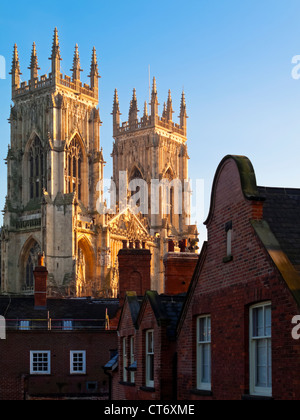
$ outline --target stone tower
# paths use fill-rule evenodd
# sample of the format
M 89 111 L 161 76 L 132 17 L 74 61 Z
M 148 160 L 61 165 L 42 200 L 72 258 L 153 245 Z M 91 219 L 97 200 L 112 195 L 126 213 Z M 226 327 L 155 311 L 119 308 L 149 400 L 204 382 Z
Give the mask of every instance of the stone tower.
M 170 90 L 161 118 L 158 111 L 158 95 L 156 81 L 154 77 L 149 115 L 147 102 L 145 102 L 143 116 L 139 119 L 136 93 L 134 89 L 130 107 L 128 121 L 122 123 L 118 94 L 115 90 L 113 110 L 113 129 L 114 143 L 112 156 L 113 160 L 113 180 L 116 186 L 117 196 L 117 201 L 121 206 L 120 187 L 120 174 L 126 173 L 127 189 L 133 179 L 143 179 L 147 185 L 146 210 L 144 205 L 142 211 L 143 215 L 148 221 L 151 235 L 156 238 L 156 246 L 153 250 L 155 264 L 153 276 L 152 288 L 164 293 L 164 270 L 163 259 L 167 251 L 180 250 L 185 252 L 188 248 L 192 249 L 198 234 L 196 226 L 190 224 L 190 219 L 188 169 L 187 132 L 187 116 L 185 96 L 182 92 L 179 124 L 173 122 L 173 105 Z M 129 192 L 128 201 L 132 192 Z
M 39 76 L 39 72 L 36 44 L 33 45 L 29 68 L 31 77 L 28 82 L 21 82 L 20 77 L 21 73 L 17 45 L 14 49 L 11 73 L 12 81 L 12 98 L 13 104 L 10 115 L 11 133 L 11 141 L 7 157 L 8 185 L 1 241 L 1 291 L 15 293 L 32 292 L 34 282 L 33 271 L 37 261 L 37 256 L 40 252 L 44 253 L 49 276 L 48 292 L 54 295 L 93 295 L 95 291 L 101 289 L 101 268 L 100 261 L 101 243 L 97 226 L 100 216 L 96 213 L 97 191 L 97 183 L 103 176 L 104 161 L 100 145 L 100 128 L 101 124 L 98 107 L 98 88 L 99 74 L 95 48 L 93 50 L 88 84 L 82 84 L 79 51 L 76 44 L 71 78 L 61 73 L 61 55 L 57 29 L 55 29 L 51 55 L 51 74 Z

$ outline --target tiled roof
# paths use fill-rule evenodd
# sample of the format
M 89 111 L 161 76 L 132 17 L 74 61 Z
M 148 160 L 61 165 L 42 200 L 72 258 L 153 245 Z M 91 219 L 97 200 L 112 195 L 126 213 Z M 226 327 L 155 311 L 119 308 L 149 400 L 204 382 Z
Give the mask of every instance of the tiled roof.
M 34 320 L 38 323 L 38 320 L 47 320 L 48 316 L 53 320 L 72 320 L 76 321 L 78 325 L 82 325 L 91 326 L 96 325 L 101 328 L 105 327 L 106 311 L 107 309 L 110 320 L 115 316 L 119 307 L 119 301 L 110 299 L 69 299 L 53 299 L 49 298 L 47 301 L 47 309 L 43 310 L 36 310 L 34 307 L 34 297 L 18 297 L 0 296 L 0 315 L 5 317 L 11 325 L 14 320 Z
M 273 188 L 257 187 L 261 195 L 265 196 L 263 219 L 267 221 L 280 246 L 296 269 L 300 272 L 300 189 Z
M 158 295 L 157 292 L 149 291 L 146 294 L 145 299 L 148 299 L 152 307 L 153 311 L 158 323 L 165 322 L 167 323 L 167 334 L 171 339 L 175 338 L 177 324 L 181 313 L 182 307 L 186 297 L 186 294 L 170 296 L 171 295 Z

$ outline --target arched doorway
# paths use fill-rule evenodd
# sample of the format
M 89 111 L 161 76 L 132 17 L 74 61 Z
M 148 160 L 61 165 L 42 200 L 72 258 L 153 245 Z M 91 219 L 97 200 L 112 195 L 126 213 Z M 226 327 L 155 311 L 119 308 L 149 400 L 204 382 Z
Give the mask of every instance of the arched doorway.
M 95 287 L 94 283 L 95 259 L 93 250 L 88 240 L 84 237 L 79 240 L 78 247 L 78 252 L 76 268 L 76 293 L 78 297 L 91 296 L 93 295 L 94 287 Z

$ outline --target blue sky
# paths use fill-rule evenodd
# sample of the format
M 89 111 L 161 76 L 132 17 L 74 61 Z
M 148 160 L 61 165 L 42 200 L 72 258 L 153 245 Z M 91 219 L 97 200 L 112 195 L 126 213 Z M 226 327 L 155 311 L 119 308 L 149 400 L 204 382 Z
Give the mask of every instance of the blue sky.
M 161 107 L 171 88 L 176 118 L 179 113 L 180 97 L 183 86 L 186 93 L 188 112 L 188 140 L 190 159 L 190 177 L 194 180 L 198 178 L 205 180 L 205 216 L 208 211 L 212 181 L 219 162 L 226 154 L 240 154 L 248 156 L 254 165 L 259 185 L 295 187 L 300 187 L 300 80 L 294 80 L 291 76 L 293 56 L 300 55 L 300 0 L 152 0 L 148 2 L 133 0 L 99 0 L 82 3 L 67 0 L 46 2 L 35 1 L 27 2 L 15 0 L 13 4 L 2 1 L 0 21 L 0 54 L 6 58 L 6 80 L 0 80 L 0 207 L 3 208 L 6 191 L 6 166 L 4 161 L 10 139 L 8 122 L 10 103 L 10 68 L 14 42 L 18 44 L 23 81 L 29 79 L 29 66 L 32 43 L 36 41 L 41 75 L 50 71 L 50 55 L 54 26 L 58 27 L 63 62 L 62 70 L 70 75 L 75 43 L 79 44 L 83 82 L 87 81 L 93 45 L 97 50 L 101 75 L 100 88 L 100 111 L 103 124 L 101 131 L 101 142 L 107 164 L 105 171 L 106 178 L 111 176 L 112 124 L 111 116 L 114 88 L 118 89 L 123 121 L 127 119 L 132 90 L 136 87 L 140 110 L 148 96 L 148 66 L 151 65 L 151 77 L 156 76 Z

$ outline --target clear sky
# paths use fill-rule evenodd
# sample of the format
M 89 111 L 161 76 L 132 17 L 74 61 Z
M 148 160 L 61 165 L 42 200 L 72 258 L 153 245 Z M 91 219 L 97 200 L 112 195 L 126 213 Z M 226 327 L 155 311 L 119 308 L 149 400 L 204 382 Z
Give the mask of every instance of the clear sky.
M 112 108 L 114 89 L 118 89 L 123 121 L 127 119 L 132 90 L 136 87 L 140 110 L 148 96 L 148 66 L 151 65 L 151 77 L 156 76 L 161 109 L 171 88 L 176 118 L 179 114 L 180 97 L 183 86 L 186 93 L 188 112 L 188 138 L 191 180 L 205 179 L 205 217 L 208 211 L 212 181 L 219 162 L 226 154 L 240 154 L 248 156 L 254 165 L 259 185 L 300 187 L 300 81 L 292 78 L 292 57 L 300 54 L 300 0 L 154 0 L 148 1 L 126 0 L 91 0 L 84 2 L 51 0 L 47 2 L 16 0 L 12 3 L 2 1 L 0 20 L 0 55 L 6 59 L 6 80 L 0 80 L 0 207 L 3 208 L 6 191 L 6 166 L 4 161 L 10 139 L 8 119 L 11 101 L 10 72 L 13 44 L 18 44 L 23 82 L 29 78 L 29 66 L 32 43 L 36 41 L 41 75 L 50 72 L 50 54 L 54 27 L 58 26 L 62 58 L 62 70 L 70 75 L 75 43 L 79 44 L 83 82 L 88 80 L 92 48 L 96 46 L 101 76 L 100 87 L 100 110 L 102 123 L 101 141 L 107 163 L 104 176 L 111 177 L 112 125 Z

